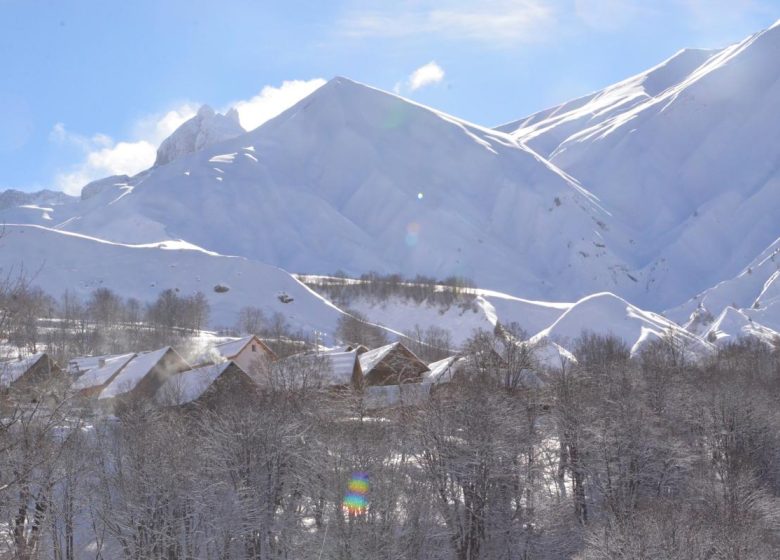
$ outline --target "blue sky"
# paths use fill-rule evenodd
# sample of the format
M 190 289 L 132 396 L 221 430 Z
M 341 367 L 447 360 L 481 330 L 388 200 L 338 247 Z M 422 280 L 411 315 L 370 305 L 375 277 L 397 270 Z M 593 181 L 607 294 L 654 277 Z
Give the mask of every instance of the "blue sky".
M 337 74 L 401 94 L 479 124 L 494 126 L 602 87 L 650 67 L 684 47 L 718 47 L 734 42 L 780 19 L 780 0 L 491 0 L 297 1 L 100 0 L 0 0 L 0 188 L 63 188 L 75 193 L 82 182 L 118 171 L 134 171 L 147 163 L 159 141 L 203 102 L 221 110 L 238 102 L 243 123 L 255 125 Z

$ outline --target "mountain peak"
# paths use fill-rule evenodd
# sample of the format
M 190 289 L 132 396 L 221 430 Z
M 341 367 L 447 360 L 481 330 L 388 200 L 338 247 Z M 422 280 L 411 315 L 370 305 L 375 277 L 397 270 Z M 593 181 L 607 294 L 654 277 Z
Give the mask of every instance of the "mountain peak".
M 224 114 L 217 113 L 208 105 L 202 105 L 195 116 L 184 123 L 162 142 L 157 152 L 155 166 L 164 165 L 184 155 L 198 151 L 213 144 L 239 136 L 245 132 L 239 121 L 239 114 L 233 107 Z

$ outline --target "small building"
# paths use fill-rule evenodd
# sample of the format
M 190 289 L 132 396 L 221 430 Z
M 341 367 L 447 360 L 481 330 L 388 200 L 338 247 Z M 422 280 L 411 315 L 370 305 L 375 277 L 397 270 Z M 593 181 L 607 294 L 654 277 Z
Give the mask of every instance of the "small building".
M 165 406 L 175 406 L 191 408 L 199 408 L 203 407 L 212 409 L 229 404 L 249 404 L 255 394 L 257 387 L 248 374 L 233 361 L 216 364 L 208 365 L 172 375 L 164 382 L 155 395 L 155 401 L 159 404 Z
M 159 350 L 137 354 L 118 371 L 99 393 L 98 399 L 103 401 L 118 398 L 153 398 L 159 388 L 171 376 L 193 368 L 171 347 L 166 347 Z
M 367 386 L 388 385 L 398 385 L 404 383 L 418 383 L 423 380 L 424 374 L 428 372 L 428 366 L 400 342 L 396 342 L 379 348 L 365 352 L 359 355 L 359 360 L 363 376 L 363 385 Z
M 247 373 L 258 368 L 258 364 L 266 364 L 278 360 L 276 354 L 263 342 L 255 335 L 245 337 L 217 344 L 201 355 L 196 361 L 198 366 L 229 361 L 233 361 Z
M 0 361 L 0 389 L 30 389 L 57 379 L 61 373 L 61 367 L 45 353 L 38 353 L 28 356 Z
M 331 389 L 354 388 L 361 386 L 363 375 L 357 350 L 345 351 L 338 349 L 333 351 L 299 354 L 294 355 L 274 363 L 267 369 L 269 378 L 258 380 L 260 387 L 273 385 L 281 388 L 294 389 L 298 390 L 306 387 Z

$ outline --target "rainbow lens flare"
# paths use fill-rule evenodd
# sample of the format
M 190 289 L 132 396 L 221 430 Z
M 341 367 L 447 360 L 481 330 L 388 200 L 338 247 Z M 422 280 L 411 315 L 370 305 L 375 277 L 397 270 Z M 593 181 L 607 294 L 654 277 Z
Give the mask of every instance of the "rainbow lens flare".
M 368 474 L 363 472 L 355 472 L 352 476 L 348 484 L 348 491 L 343 501 L 343 505 L 350 514 L 361 514 L 365 512 L 367 505 L 367 496 L 369 489 L 369 481 Z

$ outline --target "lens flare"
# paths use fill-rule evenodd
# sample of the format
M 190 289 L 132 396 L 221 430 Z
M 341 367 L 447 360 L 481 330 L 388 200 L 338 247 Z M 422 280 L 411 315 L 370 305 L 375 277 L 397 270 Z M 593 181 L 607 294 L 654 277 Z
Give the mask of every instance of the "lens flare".
M 405 239 L 408 247 L 413 247 L 417 244 L 419 237 L 420 229 L 421 229 L 419 224 L 414 222 L 407 225 L 407 231 Z
M 351 514 L 360 514 L 364 513 L 367 507 L 367 495 L 369 491 L 369 481 L 368 474 L 363 472 L 357 472 L 352 475 L 347 487 L 348 491 L 343 501 L 344 508 Z

